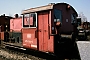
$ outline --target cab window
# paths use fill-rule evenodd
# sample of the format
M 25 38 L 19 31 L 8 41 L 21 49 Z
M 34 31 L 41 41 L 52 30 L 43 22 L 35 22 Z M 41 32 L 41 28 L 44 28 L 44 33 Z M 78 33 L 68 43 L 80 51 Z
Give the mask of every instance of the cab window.
M 31 28 L 32 27 L 36 27 L 36 13 L 31 13 L 29 14 L 24 14 L 23 17 L 23 27 L 27 27 Z
M 72 15 L 71 13 L 71 23 L 75 23 L 76 15 L 74 12 Z
M 61 10 L 57 9 L 54 9 L 54 23 L 56 21 L 60 21 L 62 24 L 62 14 Z

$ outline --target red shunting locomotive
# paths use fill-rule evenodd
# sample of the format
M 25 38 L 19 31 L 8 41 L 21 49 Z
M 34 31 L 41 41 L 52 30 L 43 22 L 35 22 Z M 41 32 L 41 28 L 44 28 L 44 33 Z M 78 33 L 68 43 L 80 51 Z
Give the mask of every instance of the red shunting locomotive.
M 56 53 L 54 52 L 58 50 L 57 49 L 56 47 L 60 48 L 59 47 L 59 45 L 58 41 L 60 40 L 62 34 L 68 35 L 72 35 L 72 39 L 71 41 L 75 42 L 75 37 L 76 39 L 75 35 L 76 37 L 78 32 L 77 31 L 78 24 L 79 26 L 81 22 L 81 20 L 76 18 L 78 17 L 78 15 L 76 11 L 73 7 L 66 3 L 56 3 L 58 4 L 50 3 L 52 4 L 47 4 L 49 5 L 33 8 L 32 8 L 22 11 L 22 22 L 19 24 L 23 24 L 20 26 L 22 26 L 21 30 L 19 32 L 11 31 L 13 32 L 8 32 L 9 37 L 7 38 L 9 39 L 6 44 L 5 41 L 4 42 L 5 44 L 16 46 L 27 48 L 36 50 L 44 52 Z

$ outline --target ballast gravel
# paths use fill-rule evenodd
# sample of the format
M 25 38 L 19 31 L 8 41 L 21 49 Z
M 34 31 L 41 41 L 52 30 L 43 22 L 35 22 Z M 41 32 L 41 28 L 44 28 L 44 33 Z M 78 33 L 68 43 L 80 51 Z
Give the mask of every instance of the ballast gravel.
M 4 49 L 0 49 L 0 60 L 47 60 L 45 59 L 44 59 L 30 55 L 23 53 L 18 52 L 14 51 L 16 52 L 10 50 Z

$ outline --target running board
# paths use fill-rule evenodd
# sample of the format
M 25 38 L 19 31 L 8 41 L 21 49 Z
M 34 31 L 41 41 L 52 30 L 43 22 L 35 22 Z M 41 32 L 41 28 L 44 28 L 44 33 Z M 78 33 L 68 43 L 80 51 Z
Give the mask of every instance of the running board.
M 11 45 L 6 44 L 5 46 L 8 47 L 19 49 L 23 50 L 27 50 L 23 47 L 22 47 Z

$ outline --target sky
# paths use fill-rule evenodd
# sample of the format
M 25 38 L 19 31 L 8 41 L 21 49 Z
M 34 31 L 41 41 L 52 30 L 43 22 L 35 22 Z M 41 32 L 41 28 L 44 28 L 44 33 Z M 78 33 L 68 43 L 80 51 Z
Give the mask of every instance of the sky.
M 82 13 L 83 11 L 84 16 L 88 19 L 86 20 L 90 22 L 90 0 L 1 0 L 0 3 L 0 15 L 4 14 L 8 15 L 13 16 L 17 13 L 20 15 L 23 9 L 24 10 L 31 8 L 42 6 L 46 5 L 50 3 L 57 3 L 64 2 L 69 4 L 73 7 L 74 7 L 78 14 Z

